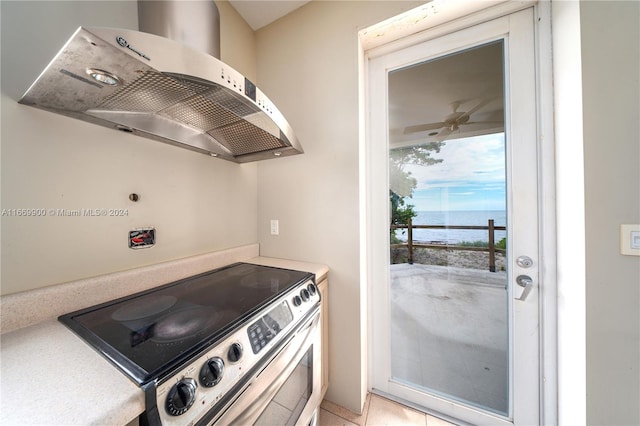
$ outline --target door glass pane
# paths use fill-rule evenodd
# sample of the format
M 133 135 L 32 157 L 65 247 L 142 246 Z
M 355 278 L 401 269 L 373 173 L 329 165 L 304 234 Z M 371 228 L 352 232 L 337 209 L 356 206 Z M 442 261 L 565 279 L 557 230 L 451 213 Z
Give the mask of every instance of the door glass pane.
M 506 288 L 507 200 L 505 162 L 503 40 L 491 43 L 394 71 L 389 74 L 389 124 L 390 130 L 389 171 L 389 189 L 391 209 L 390 248 L 391 375 L 393 380 L 423 392 L 440 396 L 506 416 L 509 412 L 509 305 Z

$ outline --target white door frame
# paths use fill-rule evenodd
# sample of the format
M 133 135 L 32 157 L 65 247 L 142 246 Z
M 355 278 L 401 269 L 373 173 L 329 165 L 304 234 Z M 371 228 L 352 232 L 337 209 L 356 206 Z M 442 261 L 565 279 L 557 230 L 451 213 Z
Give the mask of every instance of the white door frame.
M 556 424 L 558 420 L 557 391 L 557 353 L 556 252 L 554 154 L 555 150 L 553 134 L 553 101 L 551 47 L 551 12 L 549 2 L 506 2 L 487 6 L 486 2 L 470 1 L 454 2 L 453 6 L 437 0 L 424 6 L 422 14 L 432 14 L 416 25 L 415 14 L 395 17 L 386 22 L 364 30 L 360 34 L 361 60 L 360 65 L 361 79 L 361 123 L 367 123 L 367 67 L 370 59 L 517 11 L 535 4 L 537 25 L 535 29 L 536 57 L 537 116 L 539 167 L 539 192 L 544 195 L 540 200 L 539 212 L 540 226 L 540 280 L 545 283 L 540 295 L 540 423 L 545 424 Z M 373 265 L 388 261 L 373 250 L 374 231 L 372 225 L 371 184 L 373 173 L 373 149 L 367 143 L 370 132 L 379 131 L 372 122 L 361 128 L 361 191 L 362 243 L 361 270 L 363 279 L 367 284 L 367 293 L 371 296 Z M 369 325 L 373 313 L 369 304 Z M 369 340 L 369 358 L 372 350 Z

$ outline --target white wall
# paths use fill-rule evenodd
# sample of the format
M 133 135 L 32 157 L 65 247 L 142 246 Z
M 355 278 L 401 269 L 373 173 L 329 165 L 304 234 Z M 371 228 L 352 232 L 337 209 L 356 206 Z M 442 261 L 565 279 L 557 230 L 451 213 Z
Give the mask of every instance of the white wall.
M 257 242 L 257 167 L 256 163 L 239 165 L 18 104 L 18 100 L 79 25 L 137 28 L 137 5 L 135 1 L 56 1 L 30 2 L 2 0 L 1 5 L 2 72 L 1 77 L 1 161 L 2 209 L 39 208 L 49 209 L 118 208 L 128 209 L 127 217 L 2 217 L 2 295 L 206 252 Z M 221 34 L 222 60 L 229 54 L 229 64 L 250 76 L 255 76 L 255 46 L 248 27 L 227 4 L 220 9 L 220 16 L 225 28 Z M 152 225 L 157 231 L 157 245 L 150 249 L 132 250 L 127 247 L 127 234 L 130 229 Z M 134 191 L 142 197 L 138 203 L 129 202 L 128 195 Z M 232 49 L 233 42 L 243 45 Z
M 330 299 L 330 384 L 326 398 L 358 413 L 363 405 L 366 388 L 365 352 L 366 326 L 361 320 L 365 283 L 360 281 L 359 269 L 358 90 L 358 30 L 417 6 L 424 2 L 374 1 L 344 1 L 336 2 L 314 1 L 282 19 L 257 32 L 258 56 L 258 78 L 261 86 L 287 117 L 303 146 L 305 155 L 259 164 L 258 179 L 259 216 L 258 232 L 262 255 L 321 262 L 329 265 Z M 269 219 L 280 219 L 280 236 L 270 236 Z
M 580 6 L 582 61 L 586 226 L 586 310 L 587 332 L 587 425 L 640 425 L 640 258 L 620 255 L 619 224 L 640 224 L 640 3 L 636 1 L 582 1 Z

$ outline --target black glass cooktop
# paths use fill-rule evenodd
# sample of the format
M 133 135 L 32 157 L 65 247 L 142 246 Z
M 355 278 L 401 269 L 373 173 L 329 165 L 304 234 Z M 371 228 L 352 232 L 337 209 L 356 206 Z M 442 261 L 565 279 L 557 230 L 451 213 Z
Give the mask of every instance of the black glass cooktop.
M 170 370 L 201 350 L 208 347 L 241 325 L 251 316 L 288 289 L 313 277 L 311 273 L 244 263 L 238 263 L 226 267 L 191 277 L 127 297 L 61 316 L 59 320 L 81 336 L 140 384 L 157 377 Z

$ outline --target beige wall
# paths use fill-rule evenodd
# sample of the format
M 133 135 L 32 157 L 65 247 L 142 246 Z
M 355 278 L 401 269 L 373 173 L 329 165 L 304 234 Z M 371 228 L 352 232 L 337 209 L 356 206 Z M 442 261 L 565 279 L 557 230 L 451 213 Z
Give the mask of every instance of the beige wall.
M 258 232 L 262 255 L 313 261 L 327 264 L 330 268 L 330 383 L 327 398 L 354 411 L 361 410 L 366 384 L 365 346 L 366 331 L 361 320 L 366 304 L 365 283 L 360 282 L 359 213 L 358 81 L 358 30 L 417 6 L 424 2 L 346 1 L 313 1 L 284 18 L 257 32 L 258 56 L 258 76 L 261 86 L 288 118 L 304 148 L 305 155 L 288 158 L 276 162 L 260 162 L 258 173 Z M 270 236 L 269 219 L 279 219 L 280 235 Z
M 92 1 L 18 2 L 2 0 L 1 5 L 2 68 L 1 81 L 1 179 L 2 209 L 37 208 L 53 209 L 118 208 L 128 209 L 127 217 L 2 217 L 2 295 L 206 252 L 257 242 L 257 164 L 239 165 L 17 104 L 18 100 L 79 25 L 137 28 L 137 2 Z M 228 55 L 230 65 L 250 76 L 255 76 L 255 48 L 250 29 L 229 6 L 220 9 L 221 21 L 225 23 L 221 36 L 222 60 Z M 132 250 L 127 247 L 127 234 L 130 229 L 152 225 L 157 231 L 156 247 L 143 250 Z M 129 202 L 128 195 L 133 192 L 141 196 L 139 203 Z M 236 41 L 243 44 L 232 48 Z
M 1 208 L 130 208 L 129 216 L 122 218 L 1 218 L 2 295 L 194 254 L 259 241 L 264 255 L 327 263 L 331 269 L 331 386 L 327 397 L 355 411 L 360 410 L 364 385 L 362 304 L 363 286 L 359 278 L 357 30 L 411 8 L 422 2 L 313 2 L 258 32 L 256 36 L 228 4 L 219 2 L 222 32 L 221 41 L 222 59 L 258 83 L 289 119 L 306 151 L 305 155 L 240 166 L 30 108 L 15 103 L 79 24 L 136 28 L 135 2 L 14 2 L 0 1 L 2 49 L 1 100 Z M 638 67 L 639 3 L 581 2 L 583 76 L 587 267 L 587 419 L 589 424 L 639 424 L 640 349 L 640 258 L 619 255 L 618 224 L 640 222 Z M 158 244 L 154 249 L 133 251 L 126 248 L 126 233 L 130 228 L 149 225 L 158 228 Z M 280 219 L 280 236 L 269 235 L 269 219 Z M 126 197 L 135 190 L 142 200 L 134 206 Z
M 258 233 L 262 253 L 271 256 L 300 258 L 327 263 L 331 268 L 331 383 L 328 398 L 356 411 L 360 408 L 363 377 L 362 350 L 363 326 L 360 322 L 363 291 L 359 276 L 359 254 L 357 104 L 357 69 L 356 30 L 400 12 L 406 4 L 379 2 L 314 2 L 257 33 L 258 53 L 258 76 L 264 88 L 284 112 L 296 130 L 307 155 L 286 159 L 284 164 L 264 163 L 259 164 L 259 198 Z M 638 2 L 582 2 L 581 20 L 583 68 L 587 283 L 587 419 L 590 424 L 638 424 L 640 322 L 638 318 L 640 259 L 619 255 L 618 224 L 640 222 L 640 179 L 637 165 L 640 159 L 638 140 Z M 269 219 L 280 219 L 280 236 L 269 236 Z
M 216 2 L 220 15 L 221 47 L 221 59 L 253 82 L 257 84 L 256 77 L 256 48 L 255 33 L 231 5 L 228 1 L 222 0 L 217 0 Z
M 640 423 L 640 258 L 620 255 L 619 224 L 640 223 L 640 30 L 640 2 L 606 2 L 584 1 L 580 3 L 582 58 L 586 223 L 586 237 L 587 403 L 587 423 L 593 425 L 636 425 Z

